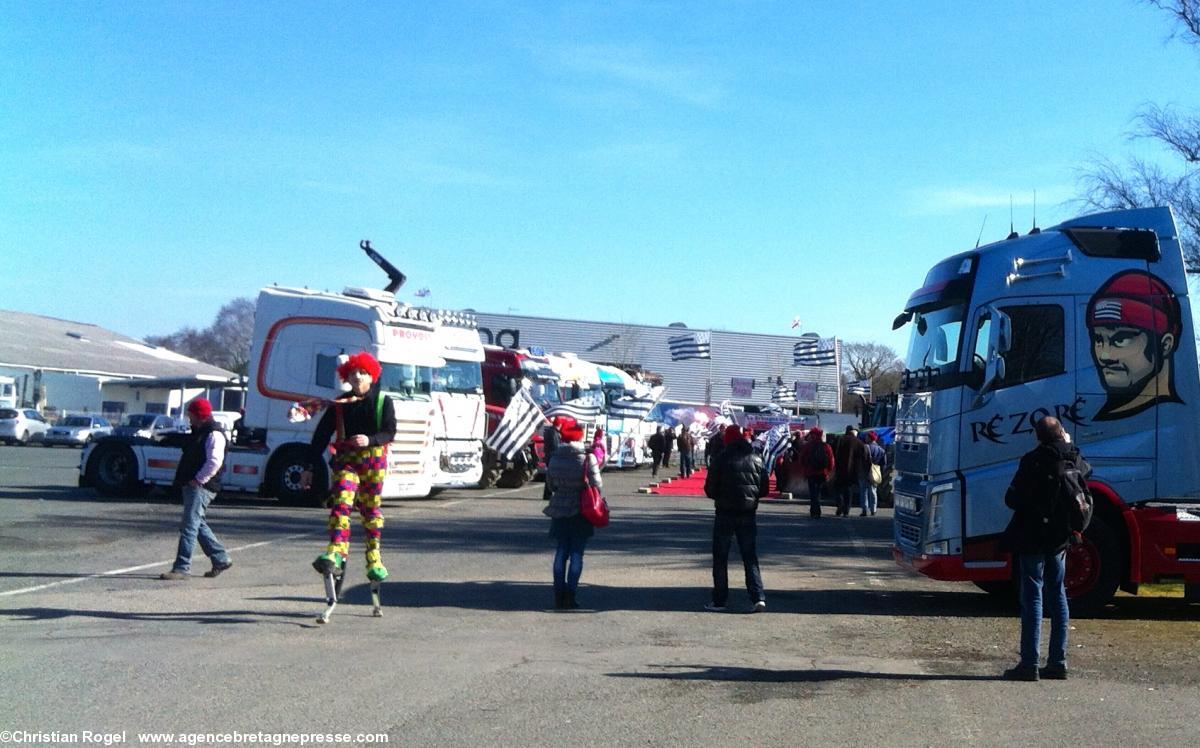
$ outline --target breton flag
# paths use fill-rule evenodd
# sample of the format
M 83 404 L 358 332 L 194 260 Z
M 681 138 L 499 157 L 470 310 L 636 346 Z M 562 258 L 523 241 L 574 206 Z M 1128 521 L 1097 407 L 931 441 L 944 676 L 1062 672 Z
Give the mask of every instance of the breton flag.
M 644 419 L 662 396 L 666 387 L 656 386 L 648 394 L 641 396 L 631 394 L 623 396 L 612 401 L 608 412 L 609 418 L 616 418 L 640 420 Z
M 668 338 L 671 360 L 678 361 L 693 359 L 710 359 L 710 332 L 695 332 Z
M 794 405 L 797 401 L 796 395 L 794 387 L 780 382 L 775 388 L 771 397 L 771 402 L 783 405 Z
M 848 384 L 846 390 L 848 394 L 856 395 L 860 395 L 868 398 L 872 396 L 871 379 L 864 379 Z
M 769 472 L 772 469 L 777 458 L 788 448 L 790 441 L 790 432 L 787 424 L 780 424 L 768 430 L 762 437 L 763 441 L 761 446 L 763 453 L 764 464 Z
M 809 333 L 802 336 L 793 348 L 793 366 L 832 366 L 836 364 L 836 338 L 821 338 L 815 333 Z
M 485 444 L 507 460 L 511 460 L 527 444 L 537 428 L 545 422 L 546 418 L 525 389 L 521 389 L 511 400 L 494 432 L 486 440 Z
M 592 391 L 583 393 L 580 397 L 549 407 L 545 412 L 548 419 L 554 416 L 570 416 L 580 423 L 596 423 L 601 415 L 604 398 L 603 392 Z

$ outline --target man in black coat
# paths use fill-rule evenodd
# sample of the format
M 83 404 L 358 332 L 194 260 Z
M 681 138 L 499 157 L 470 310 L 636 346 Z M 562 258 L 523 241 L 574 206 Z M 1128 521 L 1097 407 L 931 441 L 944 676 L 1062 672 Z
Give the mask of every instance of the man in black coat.
M 1065 586 L 1065 552 L 1074 535 L 1062 495 L 1061 480 L 1062 469 L 1069 463 L 1085 477 L 1092 471 L 1076 447 L 1068 442 L 1064 429 L 1056 418 L 1046 416 L 1035 424 L 1038 446 L 1024 455 L 1005 497 L 1006 505 L 1014 510 L 1013 518 L 1005 532 L 1004 541 L 1014 554 L 1014 561 L 1019 564 L 1021 615 L 1020 662 L 1002 675 L 1009 680 L 1065 679 L 1067 674 L 1066 659 L 1069 616 Z M 1038 668 L 1043 598 L 1049 611 L 1051 634 L 1046 668 Z
M 736 424 L 726 427 L 723 435 L 724 449 L 713 459 L 705 480 L 705 494 L 715 502 L 715 516 L 712 547 L 714 584 L 712 599 L 705 607 L 709 611 L 721 612 L 725 611 L 728 592 L 728 558 L 732 540 L 736 536 L 745 571 L 746 586 L 753 605 L 752 612 L 760 612 L 766 609 L 765 596 L 756 550 L 756 512 L 760 498 L 767 495 L 769 474 L 761 458 Z
M 651 452 L 652 461 L 651 464 L 652 478 L 657 476 L 662 457 L 664 445 L 664 438 L 662 426 L 658 426 L 655 433 L 648 438 L 647 444 Z

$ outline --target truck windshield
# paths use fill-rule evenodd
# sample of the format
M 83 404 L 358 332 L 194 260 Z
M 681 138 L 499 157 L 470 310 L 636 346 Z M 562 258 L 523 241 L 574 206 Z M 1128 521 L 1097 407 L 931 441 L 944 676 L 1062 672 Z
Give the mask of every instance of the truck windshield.
M 964 314 L 964 304 L 954 304 L 945 307 L 914 313 L 912 332 L 905 364 L 910 373 L 931 368 L 934 374 L 949 374 L 958 370 L 958 361 Z M 936 381 L 948 386 L 954 381 L 952 377 L 933 377 Z
M 431 400 L 432 382 L 432 369 L 428 367 L 401 364 L 383 363 L 380 384 L 380 390 L 400 400 L 420 400 L 427 401 Z
M 557 380 L 548 380 L 529 378 L 529 392 L 535 402 L 544 410 L 546 407 L 562 403 L 558 388 L 558 384 Z
M 481 367 L 478 362 L 457 361 L 447 360 L 446 366 L 433 369 L 433 391 L 462 394 L 479 394 L 483 393 Z

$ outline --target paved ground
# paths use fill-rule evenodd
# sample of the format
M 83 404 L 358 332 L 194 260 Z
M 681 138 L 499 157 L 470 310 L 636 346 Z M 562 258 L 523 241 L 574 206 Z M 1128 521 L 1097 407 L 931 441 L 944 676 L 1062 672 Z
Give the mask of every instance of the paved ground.
M 770 606 L 764 615 L 707 614 L 711 504 L 701 499 L 638 495 L 647 473 L 605 473 L 615 521 L 590 544 L 580 597 L 587 609 L 563 614 L 550 610 L 550 549 L 539 484 L 516 490 L 450 491 L 428 500 L 387 503 L 384 556 L 392 575 L 384 586 L 386 617 L 371 619 L 356 530 L 348 599 L 327 628 L 313 622 L 322 605 L 319 579 L 307 564 L 323 548 L 323 511 L 284 508 L 255 498 L 221 499 L 210 511 L 211 524 L 233 552 L 235 567 L 218 579 L 169 584 L 155 578 L 171 564 L 179 508 L 164 497 L 112 502 L 74 487 L 78 450 L 0 447 L 0 669 L 6 686 L 0 733 L 118 733 L 138 745 L 140 732 L 215 733 L 350 733 L 349 744 L 375 744 L 356 733 L 381 733 L 391 745 L 904 745 L 1195 744 L 1200 740 L 1197 608 L 1175 600 L 1124 598 L 1102 618 L 1072 621 L 1072 679 L 1064 683 L 1014 684 L 994 679 L 1016 657 L 1016 616 L 969 585 L 938 583 L 907 574 L 889 561 L 890 516 L 811 521 L 800 503 L 765 505 L 760 512 L 760 546 Z M 739 570 L 734 568 L 732 603 L 746 604 Z

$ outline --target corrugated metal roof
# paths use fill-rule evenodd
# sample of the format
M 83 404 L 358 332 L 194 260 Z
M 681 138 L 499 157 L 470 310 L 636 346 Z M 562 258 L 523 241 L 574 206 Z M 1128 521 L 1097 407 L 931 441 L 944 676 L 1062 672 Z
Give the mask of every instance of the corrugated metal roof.
M 234 378 L 234 373 L 161 348 L 149 346 L 143 342 L 90 324 L 19 312 L 0 310 L 0 366 L 19 367 L 120 377 L 186 377 L 204 375 Z
M 663 375 L 667 390 L 666 399 L 705 402 L 708 383 L 711 377 L 710 402 L 717 403 L 727 399 L 736 404 L 764 404 L 769 402 L 778 376 L 789 386 L 798 381 L 817 383 L 817 409 L 829 411 L 840 411 L 840 340 L 836 346 L 837 366 L 793 366 L 793 347 L 800 337 L 713 330 L 710 338 L 711 358 L 671 361 L 667 338 L 683 334 L 711 332 L 700 329 L 561 319 L 475 312 L 483 342 L 524 348 L 539 346 L 551 352 L 571 352 L 588 361 L 636 365 Z M 733 397 L 732 378 L 752 379 L 754 384 L 752 397 Z

